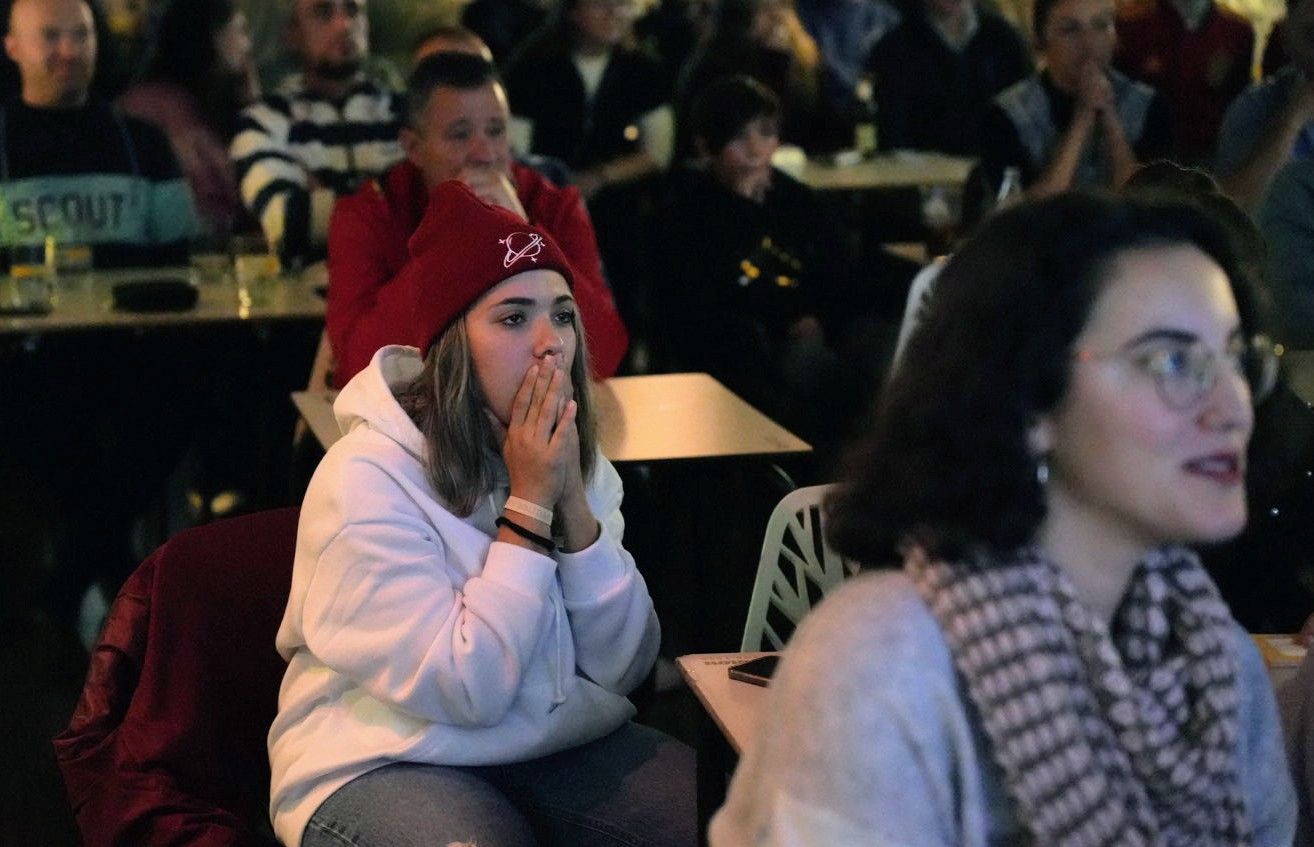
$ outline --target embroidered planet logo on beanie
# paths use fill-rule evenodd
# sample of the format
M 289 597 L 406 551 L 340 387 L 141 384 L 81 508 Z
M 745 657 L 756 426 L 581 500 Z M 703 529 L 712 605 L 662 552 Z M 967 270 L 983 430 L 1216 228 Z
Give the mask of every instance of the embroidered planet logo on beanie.
M 412 288 L 409 341 L 425 355 L 437 337 L 487 291 L 503 281 L 521 273 L 534 270 L 558 271 L 573 289 L 573 273 L 568 260 L 549 235 L 508 210 L 482 201 L 462 182 L 452 180 L 441 183 L 431 193 L 425 215 L 407 244 L 415 269 L 406 277 Z

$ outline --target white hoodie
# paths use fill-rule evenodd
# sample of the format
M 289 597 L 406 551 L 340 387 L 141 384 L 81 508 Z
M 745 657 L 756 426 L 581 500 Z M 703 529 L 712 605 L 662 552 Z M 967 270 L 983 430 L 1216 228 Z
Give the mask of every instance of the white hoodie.
M 622 544 L 621 484 L 614 468 L 599 454 L 586 495 L 603 528 L 599 539 L 584 551 L 546 555 L 492 539 L 509 490 L 502 484 L 467 517 L 459 519 L 441 504 L 425 478 L 423 437 L 392 395 L 421 371 L 421 361 L 414 347 L 384 347 L 344 389 L 333 407 L 344 436 L 328 451 L 311 480 L 302 508 L 289 602 L 275 642 L 288 665 L 268 741 L 272 774 L 271 814 L 276 834 L 286 845 L 297 846 L 310 816 L 336 789 L 365 772 L 393 762 L 480 765 L 528 760 L 597 739 L 624 724 L 635 712 L 624 695 L 644 678 L 658 653 L 659 627 L 645 583 Z

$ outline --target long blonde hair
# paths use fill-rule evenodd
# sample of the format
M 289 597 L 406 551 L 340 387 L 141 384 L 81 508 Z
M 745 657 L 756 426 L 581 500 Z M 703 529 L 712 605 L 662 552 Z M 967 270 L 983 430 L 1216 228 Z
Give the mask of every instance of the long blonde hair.
M 420 431 L 427 445 L 426 475 L 438 498 L 456 516 L 465 517 L 473 512 L 481 498 L 491 491 L 495 482 L 494 462 L 500 461 L 500 448 L 485 412 L 487 401 L 476 379 L 464 315 L 453 322 L 432 345 L 419 375 L 397 395 L 397 400 Z M 570 372 L 578 409 L 576 417 L 583 479 L 590 479 L 596 459 L 597 427 L 591 398 L 587 366 L 588 356 L 583 329 L 576 313 L 571 320 L 578 341 Z

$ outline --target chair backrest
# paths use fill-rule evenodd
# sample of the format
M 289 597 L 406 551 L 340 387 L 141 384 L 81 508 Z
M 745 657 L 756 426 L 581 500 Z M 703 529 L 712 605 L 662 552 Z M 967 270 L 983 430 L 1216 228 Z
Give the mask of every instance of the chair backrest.
M 290 587 L 298 511 L 291 507 L 221 521 L 180 532 L 146 559 L 125 585 L 112 606 L 101 641 L 94 649 L 83 694 L 67 730 L 55 739 L 56 753 L 85 845 L 145 845 L 187 843 L 192 845 L 273 844 L 267 812 L 270 777 L 265 743 L 285 665 L 273 646 Z
M 811 607 L 855 569 L 828 546 L 824 538 L 822 501 L 834 485 L 821 485 L 797 489 L 784 497 L 774 509 L 768 521 L 741 646 L 742 651 L 780 650 Z
M 321 334 L 313 361 L 307 384 L 307 391 L 318 392 L 327 391 L 333 389 L 332 378 L 336 363 L 326 329 Z
M 306 389 L 308 393 L 325 393 L 333 390 L 333 375 L 336 365 L 326 329 L 321 334 L 313 361 Z M 305 416 L 299 416 L 294 424 L 293 439 L 293 446 L 299 445 L 311 430 Z

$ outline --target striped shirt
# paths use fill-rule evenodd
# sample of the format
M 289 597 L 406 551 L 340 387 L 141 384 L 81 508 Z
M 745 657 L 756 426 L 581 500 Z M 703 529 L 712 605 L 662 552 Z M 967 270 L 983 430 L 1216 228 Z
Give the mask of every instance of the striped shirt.
M 403 157 L 398 135 L 401 124 L 400 96 L 378 83 L 362 77 L 342 101 L 332 101 L 306 91 L 301 74 L 286 78 L 275 93 L 246 108 L 230 148 L 244 204 L 261 223 L 267 239 L 277 245 L 285 258 L 305 259 L 325 243 L 330 212 L 335 198 L 352 192 L 365 179 L 381 173 Z

